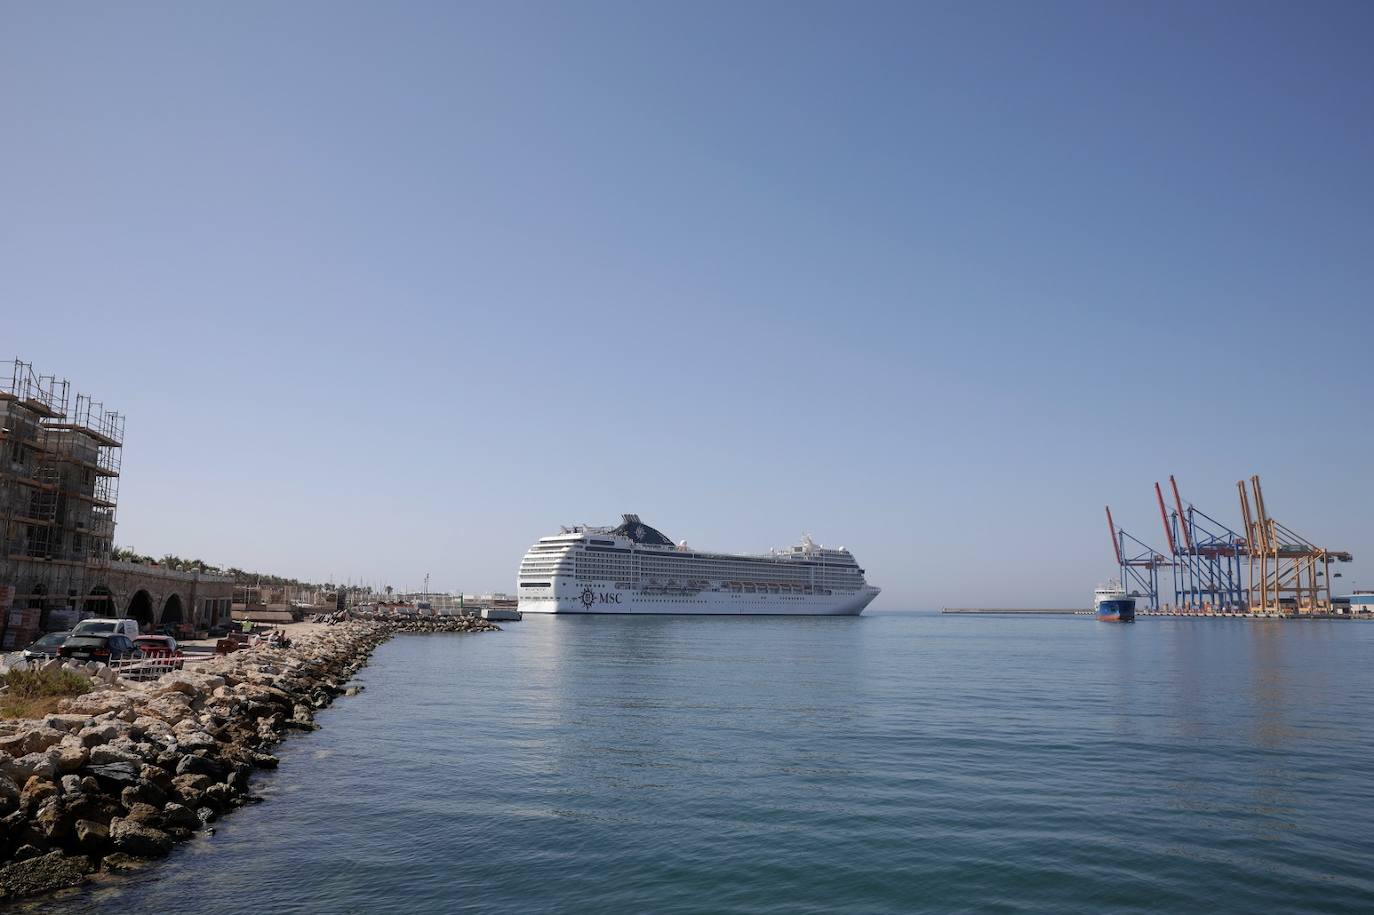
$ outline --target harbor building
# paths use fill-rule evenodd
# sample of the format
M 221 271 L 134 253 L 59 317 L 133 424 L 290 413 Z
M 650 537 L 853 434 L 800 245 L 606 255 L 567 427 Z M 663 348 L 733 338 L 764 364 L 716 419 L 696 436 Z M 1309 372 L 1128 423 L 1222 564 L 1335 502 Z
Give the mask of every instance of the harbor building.
M 68 380 L 37 372 L 31 364 L 17 360 L 0 366 L 0 649 L 20 648 L 42 631 L 70 626 L 79 618 L 97 615 L 135 617 L 144 628 L 163 625 L 200 629 L 228 619 L 232 578 L 166 569 L 158 566 L 114 561 L 112 557 L 125 418 L 84 393 L 72 394 Z

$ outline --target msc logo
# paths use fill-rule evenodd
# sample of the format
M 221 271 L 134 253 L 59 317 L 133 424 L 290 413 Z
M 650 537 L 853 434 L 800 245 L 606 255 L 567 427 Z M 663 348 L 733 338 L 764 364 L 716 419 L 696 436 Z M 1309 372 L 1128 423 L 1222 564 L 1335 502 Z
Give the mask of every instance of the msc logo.
M 592 606 L 598 603 L 605 604 L 620 604 L 622 595 L 618 593 L 612 593 L 606 592 L 598 593 L 588 586 L 580 595 L 580 599 L 585 609 L 590 610 Z

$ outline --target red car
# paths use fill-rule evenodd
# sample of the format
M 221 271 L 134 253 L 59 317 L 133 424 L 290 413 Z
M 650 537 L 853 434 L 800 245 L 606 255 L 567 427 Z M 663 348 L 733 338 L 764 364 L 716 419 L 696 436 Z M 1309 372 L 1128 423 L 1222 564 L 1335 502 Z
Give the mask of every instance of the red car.
M 134 640 L 134 645 L 141 650 L 145 659 L 155 662 L 160 666 L 170 660 L 172 669 L 181 670 L 184 665 L 184 656 L 180 650 L 175 639 L 169 636 L 153 635 L 142 635 Z

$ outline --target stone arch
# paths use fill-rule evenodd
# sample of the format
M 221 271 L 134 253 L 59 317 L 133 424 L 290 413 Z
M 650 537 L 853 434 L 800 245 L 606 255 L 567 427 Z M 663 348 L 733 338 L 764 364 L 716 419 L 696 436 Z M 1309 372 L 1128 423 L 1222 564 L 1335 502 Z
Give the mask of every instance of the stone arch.
M 184 622 L 184 607 L 181 597 L 176 593 L 172 593 L 165 600 L 159 619 L 159 625 L 175 625 Z
M 142 631 L 150 628 L 153 622 L 153 599 L 147 590 L 139 589 L 131 598 L 127 609 L 126 616 L 137 620 Z
M 84 601 L 82 608 L 83 612 L 92 614 L 101 617 L 111 617 L 115 615 L 115 607 L 112 593 L 109 588 L 102 584 L 93 587 Z

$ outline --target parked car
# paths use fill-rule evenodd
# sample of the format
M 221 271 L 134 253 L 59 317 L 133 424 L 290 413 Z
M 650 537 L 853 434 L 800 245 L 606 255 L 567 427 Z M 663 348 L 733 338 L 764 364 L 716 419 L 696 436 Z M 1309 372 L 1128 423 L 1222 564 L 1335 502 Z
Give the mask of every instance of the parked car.
M 135 647 L 142 651 L 145 658 L 151 661 L 164 662 L 170 662 L 171 669 L 181 670 L 184 666 L 184 656 L 175 639 L 169 636 L 157 635 L 144 635 L 133 640 Z
M 39 660 L 57 657 L 61 646 L 67 637 L 73 633 L 69 630 L 46 633 L 23 650 L 22 655 L 25 660 Z
M 130 639 L 120 633 L 95 633 L 81 632 L 79 629 L 67 638 L 59 649 L 59 656 L 84 661 L 95 661 L 107 663 L 121 660 L 142 659 L 143 653 Z
M 92 618 L 80 622 L 74 627 L 73 634 L 102 634 L 119 633 L 131 640 L 139 636 L 139 625 L 136 620 L 127 618 Z

